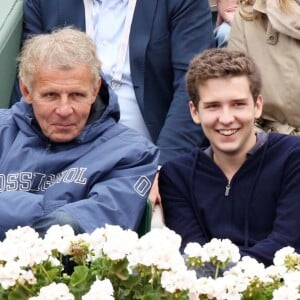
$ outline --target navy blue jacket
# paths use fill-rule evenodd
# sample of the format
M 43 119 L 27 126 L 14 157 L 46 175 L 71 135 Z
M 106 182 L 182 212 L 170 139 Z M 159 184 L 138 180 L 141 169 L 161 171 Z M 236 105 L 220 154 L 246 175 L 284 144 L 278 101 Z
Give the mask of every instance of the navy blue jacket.
M 189 151 L 192 147 L 201 145 L 204 139 L 198 125 L 193 124 L 188 107 L 188 98 L 185 88 L 184 78 L 189 62 L 194 55 L 214 45 L 213 31 L 210 8 L 207 0 L 137 0 L 136 7 L 131 28 L 129 46 L 131 75 L 137 100 L 146 124 L 153 141 L 161 149 L 160 163 L 179 154 Z M 69 25 L 73 25 L 85 31 L 85 20 L 83 0 L 24 0 L 24 38 L 31 34 L 49 32 L 54 28 Z
M 0 239 L 4 238 L 4 233 L 11 228 L 28 225 L 32 226 L 35 221 L 51 213 L 58 212 L 65 213 L 79 223 L 83 230 L 90 233 L 96 228 L 109 224 L 119 225 L 125 228 L 136 229 L 140 222 L 152 181 L 157 170 L 158 156 L 158 149 L 147 139 L 140 135 L 135 131 L 117 123 L 119 116 L 119 109 L 117 101 L 113 97 L 108 98 L 108 93 L 103 82 L 101 90 L 102 103 L 106 106 L 100 105 L 100 97 L 94 104 L 87 125 L 76 139 L 67 143 L 51 143 L 43 134 L 34 118 L 32 107 L 22 100 L 18 102 L 9 109 L 0 109 Z
M 267 265 L 271 264 L 275 252 L 285 246 L 292 246 L 299 252 L 300 246 L 300 138 L 277 134 L 270 134 L 267 141 L 263 146 L 247 159 L 232 179 L 230 184 L 231 188 L 227 196 L 225 192 L 228 181 L 223 172 L 203 150 L 197 149 L 190 155 L 186 155 L 166 163 L 160 171 L 159 184 L 163 207 L 165 215 L 166 225 L 182 236 L 183 240 L 183 247 L 190 242 L 206 243 L 212 238 L 228 238 L 239 247 L 242 255 L 248 255 Z

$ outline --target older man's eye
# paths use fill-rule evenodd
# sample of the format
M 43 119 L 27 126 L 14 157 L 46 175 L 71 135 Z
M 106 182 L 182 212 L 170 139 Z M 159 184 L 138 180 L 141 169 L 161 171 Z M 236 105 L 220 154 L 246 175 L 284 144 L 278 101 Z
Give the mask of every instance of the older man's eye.
M 77 97 L 84 97 L 86 96 L 82 93 L 74 93 L 74 96 Z
M 50 93 L 46 93 L 42 94 L 42 98 L 51 99 L 55 98 L 57 95 L 56 93 L 48 92 Z
M 74 101 L 83 101 L 87 99 L 87 95 L 83 93 L 72 93 L 71 95 L 71 99 Z

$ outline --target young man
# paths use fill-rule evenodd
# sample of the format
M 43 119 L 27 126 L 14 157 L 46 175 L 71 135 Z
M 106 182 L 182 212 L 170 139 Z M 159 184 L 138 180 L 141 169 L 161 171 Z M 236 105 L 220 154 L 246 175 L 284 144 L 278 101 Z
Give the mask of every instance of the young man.
M 222 48 L 209 50 L 197 56 L 192 60 L 186 78 L 188 92 L 190 96 L 190 110 L 194 121 L 201 125 L 212 146 L 206 149 L 196 149 L 190 154 L 179 157 L 166 163 L 161 170 L 159 184 L 166 225 L 181 235 L 183 240 L 183 249 L 188 242 L 206 243 L 212 238 L 229 238 L 239 247 L 242 255 L 248 255 L 267 265 L 271 264 L 275 252 L 285 246 L 293 246 L 300 252 L 300 200 L 300 138 L 273 133 L 256 133 L 254 127 L 255 119 L 261 116 L 263 101 L 261 94 L 261 79 L 258 70 L 253 61 L 243 53 Z
M 19 68 L 20 86 L 23 98 L 10 109 L 0 110 L 0 240 L 7 230 L 19 226 L 31 225 L 42 235 L 53 224 L 70 224 L 76 232 L 92 232 L 95 228 L 110 224 L 116 224 L 126 228 L 137 229 L 142 216 L 151 184 L 157 169 L 158 157 L 158 150 L 149 140 L 118 122 L 119 118 L 119 109 L 116 99 L 110 96 L 107 86 L 99 76 L 100 64 L 93 41 L 84 33 L 74 29 L 67 28 L 48 34 L 37 35 L 26 41 L 19 59 Z

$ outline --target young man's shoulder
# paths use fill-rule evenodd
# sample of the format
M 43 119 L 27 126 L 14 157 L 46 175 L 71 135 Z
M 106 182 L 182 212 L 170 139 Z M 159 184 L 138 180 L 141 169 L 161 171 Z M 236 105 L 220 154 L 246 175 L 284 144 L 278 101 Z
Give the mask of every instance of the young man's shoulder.
M 289 135 L 278 133 L 271 133 L 269 134 L 268 143 L 270 147 L 272 147 L 285 148 L 286 150 L 289 149 L 293 148 L 294 149 L 300 149 L 300 136 L 293 135 Z
M 266 143 L 267 156 L 273 160 L 280 161 L 285 164 L 288 163 L 294 164 L 300 162 L 300 136 L 294 136 L 277 133 L 270 133 L 268 137 L 267 144 Z

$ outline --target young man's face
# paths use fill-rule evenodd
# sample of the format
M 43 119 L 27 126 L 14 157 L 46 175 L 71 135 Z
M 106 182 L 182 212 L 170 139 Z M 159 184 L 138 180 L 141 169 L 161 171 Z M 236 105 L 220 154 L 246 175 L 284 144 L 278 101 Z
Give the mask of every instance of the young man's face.
M 87 66 L 79 65 L 69 70 L 47 68 L 39 68 L 36 75 L 33 84 L 30 90 L 20 81 L 20 86 L 23 96 L 28 104 L 32 104 L 33 109 L 36 119 L 39 124 L 44 135 L 54 142 L 68 142 L 78 137 L 85 126 L 92 106 L 95 100 L 101 83 L 100 78 L 97 87 L 95 87 L 90 69 Z
M 245 155 L 254 145 L 256 141 L 254 126 L 254 122 L 256 118 L 260 117 L 262 110 L 262 98 L 260 95 L 255 103 L 250 91 L 248 79 L 245 75 L 231 78 L 213 79 L 206 80 L 205 85 L 199 85 L 198 92 L 201 97 L 197 108 L 190 101 L 190 108 L 192 117 L 195 123 L 201 123 L 204 132 L 211 144 L 215 155 L 227 155 L 234 156 Z

